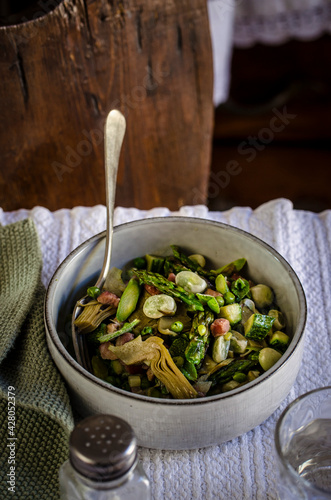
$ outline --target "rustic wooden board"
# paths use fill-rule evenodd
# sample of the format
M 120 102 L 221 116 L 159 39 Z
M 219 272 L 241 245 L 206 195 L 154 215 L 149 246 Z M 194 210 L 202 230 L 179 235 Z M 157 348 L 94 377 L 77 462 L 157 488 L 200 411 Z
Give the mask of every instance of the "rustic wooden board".
M 127 131 L 122 153 L 117 186 L 117 205 L 147 209 L 157 205 L 175 209 L 184 204 L 196 203 L 197 189 L 200 202 L 206 201 L 213 125 L 212 85 L 212 58 L 206 0 L 66 0 L 50 12 L 51 0 L 39 3 L 45 15 L 32 21 L 0 29 L 0 147 L 1 151 L 0 174 L 0 205 L 6 210 L 42 205 L 51 209 L 104 203 L 103 144 L 103 128 L 107 112 L 114 107 L 122 110 L 127 119 Z

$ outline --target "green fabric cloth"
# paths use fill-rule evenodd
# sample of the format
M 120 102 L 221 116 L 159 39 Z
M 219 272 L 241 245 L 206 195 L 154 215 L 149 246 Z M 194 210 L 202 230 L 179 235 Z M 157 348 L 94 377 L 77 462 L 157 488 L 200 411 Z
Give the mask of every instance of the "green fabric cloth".
M 0 226 L 0 433 L 1 444 L 0 465 L 0 498 L 5 499 L 59 499 L 58 471 L 61 464 L 68 458 L 68 439 L 74 424 L 69 398 L 64 383 L 51 358 L 47 348 L 43 316 L 43 305 L 45 292 L 41 282 L 42 259 L 37 232 L 32 220 L 24 220 L 4 227 Z M 14 492 L 9 490 L 10 471 L 15 472 Z M 13 458 L 15 462 L 9 463 Z

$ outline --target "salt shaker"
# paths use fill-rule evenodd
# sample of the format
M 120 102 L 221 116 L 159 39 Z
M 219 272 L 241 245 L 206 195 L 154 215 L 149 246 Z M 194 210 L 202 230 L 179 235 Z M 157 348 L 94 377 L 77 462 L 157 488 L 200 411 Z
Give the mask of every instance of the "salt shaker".
M 69 444 L 69 459 L 61 466 L 59 476 L 60 484 L 61 500 L 149 500 L 151 497 L 149 480 L 137 458 L 137 441 L 131 426 L 120 418 L 109 415 L 96 415 L 87 418 L 78 423 L 71 434 Z

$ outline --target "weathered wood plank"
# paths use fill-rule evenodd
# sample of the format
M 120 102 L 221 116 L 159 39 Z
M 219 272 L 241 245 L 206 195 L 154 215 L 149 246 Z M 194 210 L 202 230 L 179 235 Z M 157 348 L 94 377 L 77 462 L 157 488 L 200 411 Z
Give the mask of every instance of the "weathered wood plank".
M 200 193 L 207 193 L 213 120 L 212 89 L 212 61 L 208 21 L 205 0 L 64 0 L 59 6 L 39 19 L 14 26 L 0 28 L 0 145 L 1 151 L 0 174 L 0 206 L 7 210 L 42 205 L 51 209 L 104 203 L 103 144 L 103 126 L 107 112 L 113 107 L 120 108 L 127 118 L 127 129 L 119 171 L 116 204 L 146 209 L 156 206 L 168 206 L 171 210 L 194 202 L 194 190 L 197 185 Z

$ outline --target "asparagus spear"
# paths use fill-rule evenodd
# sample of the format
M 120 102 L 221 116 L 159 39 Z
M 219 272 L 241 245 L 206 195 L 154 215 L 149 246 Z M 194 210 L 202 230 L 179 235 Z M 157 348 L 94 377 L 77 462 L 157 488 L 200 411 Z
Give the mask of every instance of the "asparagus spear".
M 186 267 L 206 278 L 210 281 L 214 282 L 217 276 L 222 273 L 227 276 L 231 276 L 235 272 L 239 272 L 243 267 L 247 263 L 245 258 L 238 259 L 218 269 L 214 270 L 207 270 L 203 268 L 198 264 L 187 256 L 182 252 L 181 252 L 179 247 L 175 245 L 171 245 L 172 250 L 175 257 Z
M 180 251 L 179 247 L 175 245 L 171 245 L 172 250 L 175 257 L 187 268 L 193 271 L 210 280 L 214 281 L 215 279 L 215 275 L 210 273 L 211 272 L 201 267 L 198 263 L 191 259 L 182 252 Z
M 105 334 L 100 336 L 98 339 L 100 343 L 107 342 L 116 338 L 125 333 L 130 332 L 135 328 L 140 321 L 139 319 L 135 319 L 131 322 L 125 322 L 123 326 L 118 330 L 114 332 Z
M 181 287 L 176 285 L 160 274 L 156 273 L 151 273 L 144 270 L 140 270 L 134 269 L 132 272 L 140 281 L 142 283 L 154 286 L 160 291 L 173 297 L 181 300 L 185 303 L 190 306 L 193 311 L 204 311 L 203 306 L 193 293 L 187 292 Z
M 220 383 L 225 383 L 233 379 L 233 375 L 237 372 L 246 373 L 256 365 L 258 361 L 252 360 L 242 359 L 238 359 L 227 365 L 220 368 L 212 374 L 209 378 L 213 383 L 213 385 Z
M 192 323 L 192 327 L 189 336 L 192 339 L 186 349 L 185 354 L 186 360 L 195 364 L 199 364 L 203 359 L 205 355 L 206 351 L 208 347 L 210 330 L 209 329 L 210 324 L 214 321 L 214 314 L 208 310 L 204 312 L 197 312 L 194 317 Z

